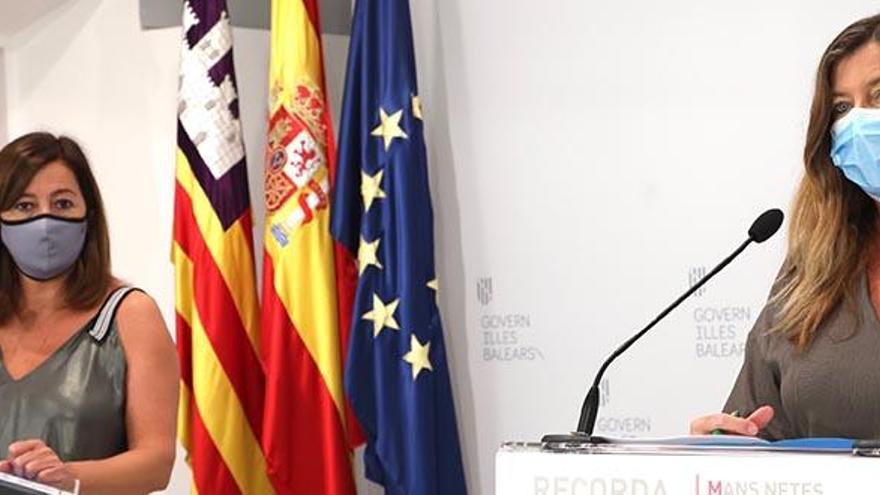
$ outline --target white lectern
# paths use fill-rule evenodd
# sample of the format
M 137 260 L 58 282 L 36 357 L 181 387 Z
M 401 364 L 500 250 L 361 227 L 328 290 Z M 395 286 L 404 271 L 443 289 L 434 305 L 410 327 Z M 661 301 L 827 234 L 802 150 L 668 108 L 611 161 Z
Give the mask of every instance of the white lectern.
M 76 495 L 76 494 L 58 489 L 53 487 L 28 480 L 3 473 L 0 473 L 0 495 Z
M 848 495 L 880 493 L 880 459 L 856 456 L 850 453 L 814 453 L 769 451 L 751 447 L 725 448 L 695 448 L 688 446 L 597 445 L 577 449 L 548 451 L 537 443 L 505 443 L 496 454 L 496 495 L 807 495 Z

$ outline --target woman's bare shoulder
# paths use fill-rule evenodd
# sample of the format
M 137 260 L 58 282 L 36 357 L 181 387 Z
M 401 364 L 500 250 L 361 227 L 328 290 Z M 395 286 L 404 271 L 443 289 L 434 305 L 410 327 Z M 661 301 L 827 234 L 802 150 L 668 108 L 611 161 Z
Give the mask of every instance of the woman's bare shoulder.
M 173 347 L 170 335 L 158 305 L 152 297 L 142 290 L 135 290 L 128 293 L 120 304 L 116 314 L 117 328 L 124 347 L 129 349 L 146 347 L 152 349 Z

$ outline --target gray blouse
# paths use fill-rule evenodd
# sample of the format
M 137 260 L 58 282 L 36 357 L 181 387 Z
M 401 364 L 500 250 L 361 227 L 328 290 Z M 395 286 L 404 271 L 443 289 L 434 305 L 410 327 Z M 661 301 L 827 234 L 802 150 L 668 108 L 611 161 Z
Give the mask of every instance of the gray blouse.
M 4 456 L 12 442 L 28 439 L 43 439 L 65 462 L 72 461 L 107 458 L 127 450 L 127 439 L 125 423 L 125 388 L 127 364 L 115 321 L 116 308 L 132 289 L 122 288 L 113 293 L 96 316 L 35 369 L 17 380 L 8 375 L 0 353 L 0 452 Z
M 805 437 L 839 437 L 861 439 L 880 439 L 880 327 L 869 296 L 866 276 L 862 274 L 857 295 L 857 311 L 851 311 L 841 303 L 819 327 L 812 343 L 806 351 L 799 352 L 786 337 L 777 333 L 768 334 L 778 311 L 775 305 L 768 303 L 759 316 L 747 339 L 744 363 L 724 408 L 725 412 L 737 411 L 745 416 L 763 404 L 772 405 L 776 414 L 761 436 L 770 439 Z

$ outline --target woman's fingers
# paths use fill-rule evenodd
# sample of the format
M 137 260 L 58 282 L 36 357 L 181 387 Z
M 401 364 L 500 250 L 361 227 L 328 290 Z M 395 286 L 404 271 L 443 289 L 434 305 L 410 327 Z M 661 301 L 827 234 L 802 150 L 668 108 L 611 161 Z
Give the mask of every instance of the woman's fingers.
M 755 410 L 747 419 L 752 422 L 761 430 L 765 429 L 772 419 L 775 413 L 773 408 L 768 405 L 764 405 Z
M 52 470 L 65 467 L 64 466 L 57 454 L 41 440 L 26 440 L 11 444 L 9 448 L 9 458 L 3 461 L 9 473 L 29 479 L 38 479 L 43 471 Z
M 42 447 L 45 447 L 45 443 L 41 440 L 35 439 L 26 440 L 15 442 L 9 445 L 7 460 L 11 460 L 24 454 L 29 451 Z
M 19 476 L 32 478 L 36 473 L 28 468 L 30 466 L 37 461 L 54 458 L 55 456 L 54 452 L 46 446 L 42 446 L 28 451 L 16 457 L 11 460 L 14 474 Z
M 34 454 L 39 449 L 45 447 L 45 443 L 40 440 L 33 439 L 14 442 L 8 446 L 8 454 L 6 460 L 9 464 L 9 472 L 17 476 L 24 476 L 23 467 L 23 463 L 33 458 Z
M 60 465 L 40 471 L 35 480 L 41 483 L 55 485 L 64 484 L 63 488 L 68 488 L 69 474 L 64 465 Z
M 61 461 L 55 455 L 50 453 L 50 454 L 39 457 L 30 461 L 23 465 L 23 469 L 24 477 L 31 479 L 36 479 L 42 473 L 47 470 L 62 466 Z
M 691 424 L 691 434 L 700 435 L 705 435 L 719 429 L 729 434 L 735 434 L 747 436 L 755 436 L 759 430 L 759 425 L 748 419 L 735 417 L 731 415 L 718 413 L 701 417 L 694 420 Z

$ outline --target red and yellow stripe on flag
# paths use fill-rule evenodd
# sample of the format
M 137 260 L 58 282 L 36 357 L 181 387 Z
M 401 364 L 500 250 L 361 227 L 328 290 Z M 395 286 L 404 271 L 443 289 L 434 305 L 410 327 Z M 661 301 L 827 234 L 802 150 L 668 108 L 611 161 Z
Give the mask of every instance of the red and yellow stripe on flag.
M 263 444 L 273 484 L 279 493 L 354 494 L 343 388 L 340 322 L 348 324 L 351 293 L 338 294 L 335 244 L 329 233 L 329 198 L 335 151 L 325 91 L 317 0 L 273 0 L 271 5 L 270 116 L 265 173 L 266 220 L 265 224 L 262 323 L 262 348 L 267 376 Z
M 224 0 L 191 0 L 184 3 L 178 118 L 173 251 L 176 279 L 177 340 L 182 379 L 178 432 L 193 471 L 193 491 L 203 494 L 273 494 L 259 440 L 261 436 L 265 378 L 259 356 L 259 316 L 254 265 L 251 216 L 244 148 L 241 134 L 233 64 L 231 32 Z

